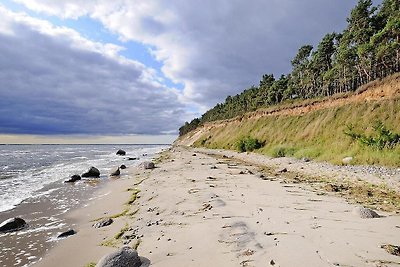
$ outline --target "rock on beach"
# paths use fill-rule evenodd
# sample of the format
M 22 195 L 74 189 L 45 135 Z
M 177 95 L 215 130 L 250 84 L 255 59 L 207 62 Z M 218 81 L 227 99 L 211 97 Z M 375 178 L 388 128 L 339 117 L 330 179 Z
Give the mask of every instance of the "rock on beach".
M 124 150 L 120 149 L 115 153 L 118 155 L 122 156 L 126 155 L 126 152 Z
M 0 233 L 4 233 L 8 232 L 17 231 L 22 229 L 28 226 L 24 219 L 18 218 L 11 218 L 4 221 L 0 224 Z
M 125 246 L 116 251 L 105 256 L 97 263 L 96 267 L 140 267 L 142 264 L 142 262 L 138 255 L 138 253 L 133 249 L 129 247 Z
M 65 183 L 71 183 L 76 181 L 81 180 L 81 176 L 76 174 L 74 175 L 72 175 L 69 180 L 66 180 Z
M 91 167 L 86 173 L 82 174 L 82 177 L 86 177 L 84 178 L 90 177 L 99 178 L 100 176 L 100 172 L 97 168 L 93 167 Z
M 107 226 L 112 224 L 113 223 L 113 219 L 111 218 L 107 218 L 102 220 L 98 222 L 97 222 L 94 224 L 93 225 L 94 228 L 99 228 Z
M 345 165 L 346 165 L 350 164 L 353 159 L 353 157 L 349 156 L 351 157 L 346 157 L 342 159 L 342 163 Z
M 361 217 L 361 218 L 365 219 L 374 218 L 380 218 L 381 216 L 379 215 L 374 211 L 368 208 L 360 207 L 356 207 L 353 212 Z
M 69 230 L 58 235 L 57 238 L 63 238 L 76 234 L 76 231 L 72 229 L 70 230 Z
M 153 162 L 144 162 L 143 165 L 144 169 L 154 169 L 155 167 L 155 166 Z
M 117 170 L 112 173 L 111 172 L 111 176 L 119 176 L 120 174 L 120 167 L 118 167 Z

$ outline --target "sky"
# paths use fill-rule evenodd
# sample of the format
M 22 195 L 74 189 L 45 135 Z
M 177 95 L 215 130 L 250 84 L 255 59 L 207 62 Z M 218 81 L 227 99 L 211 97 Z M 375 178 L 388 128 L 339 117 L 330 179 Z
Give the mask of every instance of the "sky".
M 295 55 L 299 47 L 305 44 L 316 45 L 326 33 L 343 30 L 351 8 L 355 6 L 357 0 L 246 0 L 145 0 L 141 1 L 125 0 L 0 0 L 0 143 L 37 142 L 34 140 L 67 140 L 79 143 L 94 140 L 108 142 L 160 140 L 170 142 L 177 136 L 178 128 L 185 122 L 197 117 L 230 95 L 234 95 L 253 85 L 258 85 L 261 75 L 271 72 L 277 76 L 291 72 L 290 61 Z

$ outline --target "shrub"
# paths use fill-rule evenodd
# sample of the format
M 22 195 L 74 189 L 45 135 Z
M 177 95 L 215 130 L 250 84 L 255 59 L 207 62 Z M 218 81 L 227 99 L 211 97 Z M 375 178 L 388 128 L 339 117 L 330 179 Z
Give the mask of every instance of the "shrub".
M 280 157 L 291 156 L 294 154 L 295 150 L 292 148 L 280 146 L 279 147 L 275 147 L 272 152 L 272 157 L 276 158 Z
M 261 148 L 264 144 L 257 139 L 249 136 L 245 137 L 243 137 L 238 140 L 237 143 L 237 148 L 240 152 L 253 151 L 253 150 Z
M 381 150 L 385 148 L 392 149 L 400 143 L 400 134 L 394 133 L 385 127 L 382 122 L 378 121 L 373 127 L 375 132 L 375 136 L 368 136 L 364 134 L 358 133 L 354 131 L 354 127 L 352 125 L 348 125 L 346 131 L 345 129 L 344 134 L 350 136 L 354 140 L 358 141 L 360 144 L 368 146 L 376 149 Z

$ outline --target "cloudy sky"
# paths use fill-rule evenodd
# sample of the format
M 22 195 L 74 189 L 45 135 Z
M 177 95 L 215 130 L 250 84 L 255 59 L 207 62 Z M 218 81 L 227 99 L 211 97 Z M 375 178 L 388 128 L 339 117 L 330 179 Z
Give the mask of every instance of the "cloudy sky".
M 345 26 L 345 20 L 357 0 L 253 0 L 249 1 L 233 0 L 138 0 L 0 0 L 0 137 L 20 134 L 44 136 L 163 136 L 175 137 L 179 126 L 225 99 L 227 95 L 233 95 L 252 85 L 257 85 L 263 73 L 279 74 L 290 72 L 290 61 L 302 44 L 316 44 L 325 33 L 342 30 Z

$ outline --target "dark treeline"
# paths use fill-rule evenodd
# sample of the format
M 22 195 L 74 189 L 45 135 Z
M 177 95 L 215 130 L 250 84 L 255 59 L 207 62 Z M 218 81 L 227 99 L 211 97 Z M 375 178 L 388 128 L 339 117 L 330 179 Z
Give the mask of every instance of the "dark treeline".
M 331 95 L 344 92 L 353 91 L 360 86 L 374 80 L 388 76 L 400 70 L 400 0 L 384 0 L 380 6 L 374 7 L 371 0 L 359 0 L 357 5 L 351 11 L 346 29 L 341 33 L 329 33 L 324 36 L 318 46 L 303 45 L 291 62 L 292 70 L 290 74 L 281 76 L 277 79 L 271 74 L 264 74 L 258 87 L 254 86 L 235 96 L 228 96 L 224 102 L 207 111 L 200 119 L 196 118 L 189 123 L 187 122 L 179 129 L 180 135 L 186 134 L 205 122 L 231 118 L 259 108 L 278 104 L 286 100 L 297 98 L 304 99 Z

